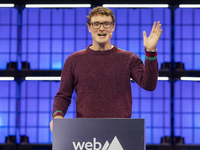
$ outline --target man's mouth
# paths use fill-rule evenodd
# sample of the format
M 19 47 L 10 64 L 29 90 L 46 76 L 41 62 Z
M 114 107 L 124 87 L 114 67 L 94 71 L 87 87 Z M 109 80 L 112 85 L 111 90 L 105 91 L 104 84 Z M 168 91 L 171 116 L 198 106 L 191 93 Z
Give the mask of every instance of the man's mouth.
M 103 37 L 107 35 L 105 34 L 98 34 L 98 36 L 99 36 Z

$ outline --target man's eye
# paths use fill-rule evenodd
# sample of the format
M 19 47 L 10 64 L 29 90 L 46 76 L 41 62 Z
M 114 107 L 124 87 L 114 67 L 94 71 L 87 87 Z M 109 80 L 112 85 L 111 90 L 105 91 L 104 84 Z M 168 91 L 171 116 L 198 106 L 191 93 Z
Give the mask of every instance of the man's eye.
M 99 24 L 98 22 L 93 24 L 96 26 L 100 25 Z
M 109 22 L 104 22 L 104 25 L 109 25 Z

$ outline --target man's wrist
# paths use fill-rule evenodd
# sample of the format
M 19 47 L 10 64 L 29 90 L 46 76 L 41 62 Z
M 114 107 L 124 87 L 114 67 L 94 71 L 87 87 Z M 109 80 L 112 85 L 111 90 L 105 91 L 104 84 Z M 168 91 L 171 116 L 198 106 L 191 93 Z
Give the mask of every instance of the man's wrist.
M 64 118 L 64 117 L 60 115 L 57 115 L 53 118 Z
M 153 61 L 151 60 L 156 60 L 157 58 L 157 52 L 147 52 L 146 50 L 145 54 L 145 58 L 148 60 Z
M 146 49 L 145 47 L 145 51 L 148 52 L 157 52 L 158 49 L 156 48 L 152 50 Z
M 64 115 L 62 111 L 58 110 L 59 111 L 55 111 L 53 114 L 53 118 L 57 117 L 55 116 L 60 116 L 64 117 Z

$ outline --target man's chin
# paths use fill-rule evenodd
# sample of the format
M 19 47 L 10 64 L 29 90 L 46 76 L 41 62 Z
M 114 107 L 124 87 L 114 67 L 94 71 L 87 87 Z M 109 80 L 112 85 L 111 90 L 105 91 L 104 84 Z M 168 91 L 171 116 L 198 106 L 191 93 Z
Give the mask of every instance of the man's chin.
M 100 40 L 98 40 L 97 43 L 102 44 L 104 44 L 108 42 L 108 40 L 102 39 Z

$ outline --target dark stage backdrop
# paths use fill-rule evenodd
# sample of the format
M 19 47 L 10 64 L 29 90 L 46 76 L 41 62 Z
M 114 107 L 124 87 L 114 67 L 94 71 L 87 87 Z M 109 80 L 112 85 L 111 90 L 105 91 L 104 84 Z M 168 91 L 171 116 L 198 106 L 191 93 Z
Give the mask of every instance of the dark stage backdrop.
M 11 61 L 16 61 L 21 62 L 25 61 L 29 62 L 31 70 L 61 70 L 65 60 L 71 53 L 84 49 L 87 45 L 92 44 L 91 36 L 86 27 L 86 17 L 91 9 L 87 8 L 59 9 L 24 9 L 20 17 L 16 8 L 0 8 L 0 70 L 6 69 L 6 64 Z M 4 143 L 5 137 L 9 135 L 27 135 L 31 143 L 52 143 L 52 135 L 49 129 L 49 123 L 51 120 L 52 106 L 54 97 L 59 87 L 60 82 L 48 81 L 23 81 L 20 86 L 14 81 L 0 81 L 0 143 Z M 146 29 L 148 36 L 154 21 L 161 21 L 163 30 L 161 38 L 158 44 L 158 60 L 160 69 L 162 62 L 171 62 L 171 12 L 169 8 L 139 9 L 122 9 L 112 8 L 116 17 L 116 29 L 113 35 L 112 44 L 116 44 L 119 48 L 136 53 L 144 61 L 145 58 L 142 32 Z M 146 144 L 159 144 L 162 136 L 170 136 L 171 115 L 170 104 L 170 81 L 158 81 L 158 85 L 155 91 L 149 92 L 142 89 L 135 83 L 131 82 L 133 102 L 132 118 L 144 118 L 146 123 Z M 186 144 L 200 144 L 200 94 L 199 90 L 200 86 L 200 82 L 176 81 L 175 86 L 175 136 L 184 136 Z M 177 8 L 175 12 L 175 53 L 174 57 L 176 62 L 184 62 L 186 70 L 200 70 L 200 9 L 183 9 Z M 76 111 L 75 103 L 76 95 L 74 92 L 71 105 L 65 118 L 74 118 Z M 17 25 L 22 20 L 21 28 L 22 34 L 21 51 L 18 51 L 18 30 Z M 20 118 L 16 118 L 19 114 Z

